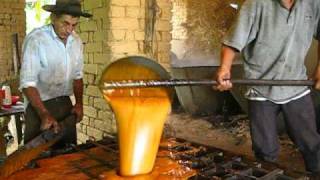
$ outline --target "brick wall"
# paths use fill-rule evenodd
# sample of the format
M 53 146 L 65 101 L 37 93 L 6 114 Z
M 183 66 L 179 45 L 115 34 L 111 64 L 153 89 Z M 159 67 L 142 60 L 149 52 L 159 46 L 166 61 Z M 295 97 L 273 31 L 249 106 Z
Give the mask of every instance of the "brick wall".
M 21 50 L 21 46 L 25 33 L 25 14 L 24 10 L 25 6 L 25 0 L 0 0 L 0 50 L 0 83 L 6 80 L 10 80 L 14 79 L 13 75 L 12 66 L 13 59 L 12 50 L 12 33 L 18 33 L 19 47 Z
M 116 123 L 109 107 L 103 98 L 97 86 L 101 73 L 106 66 L 117 59 L 130 55 L 140 55 L 150 57 L 154 59 L 167 68 L 169 67 L 169 58 L 171 35 L 170 33 L 171 29 L 171 12 L 172 6 L 170 0 L 157 0 L 156 3 L 157 6 L 156 11 L 148 8 L 151 1 L 145 0 L 112 0 L 108 1 L 104 0 L 83 0 L 83 6 L 85 10 L 93 14 L 93 18 L 89 20 L 82 19 L 78 31 L 85 43 L 85 54 L 84 81 L 85 85 L 84 102 L 84 119 L 78 126 L 78 139 L 80 143 L 84 142 L 91 136 L 100 139 L 104 136 L 109 135 L 114 135 L 116 132 Z M 154 32 L 149 29 L 153 23 L 151 16 L 154 12 L 156 19 L 154 23 Z

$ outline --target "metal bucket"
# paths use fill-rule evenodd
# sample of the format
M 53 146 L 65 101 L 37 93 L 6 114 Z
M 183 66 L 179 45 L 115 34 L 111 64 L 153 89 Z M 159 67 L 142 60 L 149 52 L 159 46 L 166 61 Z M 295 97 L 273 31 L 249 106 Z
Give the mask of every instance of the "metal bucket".
M 234 98 L 244 112 L 247 112 L 247 102 L 244 97 L 244 93 L 247 87 L 243 86 L 234 86 L 232 90 L 230 90 L 230 94 L 225 93 L 213 90 L 211 86 L 182 86 L 178 87 L 175 87 L 176 93 L 180 103 L 185 111 L 191 114 L 196 115 L 210 115 L 215 114 L 220 111 L 223 107 L 224 103 L 232 98 Z M 171 76 L 176 79 L 213 79 L 216 72 L 219 66 L 219 61 L 215 60 L 210 61 L 209 57 L 201 60 L 197 59 L 192 61 L 192 58 L 184 59 L 179 59 L 173 52 L 171 55 L 172 64 L 171 72 Z M 239 56 L 233 65 L 232 70 L 232 77 L 237 79 L 241 79 L 243 75 L 243 69 Z

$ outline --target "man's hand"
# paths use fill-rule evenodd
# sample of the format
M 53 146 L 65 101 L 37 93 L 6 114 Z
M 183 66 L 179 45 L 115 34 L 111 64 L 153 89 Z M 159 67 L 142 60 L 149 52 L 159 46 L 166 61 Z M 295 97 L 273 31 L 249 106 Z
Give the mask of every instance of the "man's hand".
M 82 120 L 83 116 L 83 105 L 81 104 L 75 104 L 71 112 L 71 113 L 76 114 L 77 120 L 77 122 L 80 122 Z
M 236 49 L 225 45 L 223 45 L 222 48 L 221 53 L 221 57 L 220 66 L 218 70 L 217 71 L 216 76 L 215 78 L 218 84 L 218 85 L 213 88 L 220 91 L 224 91 L 229 90 L 232 88 L 232 84 L 230 80 L 231 76 L 231 69 L 233 61 L 236 55 L 237 51 Z
M 218 84 L 218 85 L 213 88 L 216 89 L 220 91 L 224 91 L 229 90 L 232 88 L 232 84 L 230 80 L 231 76 L 231 73 L 229 68 L 227 68 L 220 66 L 216 74 L 216 80 Z
M 59 125 L 56 120 L 56 119 L 52 117 L 46 108 L 41 100 L 38 90 L 34 87 L 29 87 L 21 89 L 25 95 L 30 103 L 37 112 L 41 120 L 40 130 L 45 130 L 53 128 L 54 132 L 57 133 L 58 133 L 60 129 Z
M 42 131 L 47 130 L 52 128 L 56 134 L 57 133 L 60 131 L 60 127 L 57 121 L 49 114 L 45 114 L 40 117 L 41 119 L 41 124 L 40 128 Z

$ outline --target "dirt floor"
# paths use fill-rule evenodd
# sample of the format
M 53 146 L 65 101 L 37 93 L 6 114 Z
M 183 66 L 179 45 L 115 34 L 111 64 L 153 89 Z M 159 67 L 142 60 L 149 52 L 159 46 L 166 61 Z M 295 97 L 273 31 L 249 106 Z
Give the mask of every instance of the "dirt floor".
M 165 127 L 165 136 L 174 137 L 185 139 L 190 141 L 215 147 L 240 155 L 242 155 L 255 161 L 251 148 L 251 143 L 247 115 L 237 115 L 229 117 L 228 121 L 224 121 L 224 117 L 220 115 L 203 117 L 193 117 L 181 111 L 178 111 L 171 114 Z M 304 172 L 304 164 L 300 154 L 285 133 L 284 135 L 278 136 L 281 144 L 281 149 L 278 162 L 277 163 L 281 168 L 289 170 L 293 172 Z

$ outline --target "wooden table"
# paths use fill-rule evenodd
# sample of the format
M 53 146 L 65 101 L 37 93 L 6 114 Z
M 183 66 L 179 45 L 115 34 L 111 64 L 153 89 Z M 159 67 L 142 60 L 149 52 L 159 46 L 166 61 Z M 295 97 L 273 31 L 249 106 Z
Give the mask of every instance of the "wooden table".
M 12 106 L 11 108 L 1 108 L 0 111 L 0 117 L 15 115 L 20 115 L 24 113 L 24 109 L 23 105 L 14 105 L 16 106 Z
M 15 105 L 10 108 L 3 108 L 3 106 L 0 110 L 0 117 L 4 117 L 7 118 L 7 122 L 11 121 L 11 117 L 15 117 L 14 118 L 16 129 L 17 140 L 18 144 L 20 144 L 22 140 L 23 135 L 22 128 L 22 122 L 24 118 L 24 108 L 22 103 L 17 104 L 19 105 Z M 6 144 L 3 134 L 4 136 L 5 131 L 7 131 L 7 129 L 5 128 L 1 128 L 0 133 L 0 158 L 4 156 L 6 156 Z

